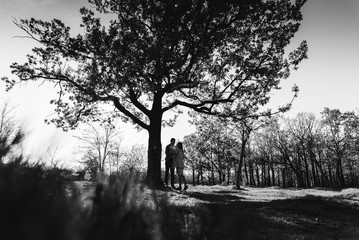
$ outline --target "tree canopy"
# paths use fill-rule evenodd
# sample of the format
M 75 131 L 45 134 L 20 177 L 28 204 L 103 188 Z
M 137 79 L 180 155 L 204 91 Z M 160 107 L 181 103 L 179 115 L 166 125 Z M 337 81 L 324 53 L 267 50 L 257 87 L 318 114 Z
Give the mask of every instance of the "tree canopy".
M 59 116 L 49 121 L 64 129 L 74 128 L 82 121 L 93 120 L 102 115 L 101 106 L 107 104 L 113 107 L 110 117 L 122 117 L 149 131 L 149 176 L 155 171 L 156 185 L 159 181 L 161 141 L 160 137 L 163 113 L 170 110 L 179 110 L 184 106 L 197 112 L 216 115 L 223 114 L 223 105 L 233 104 L 245 108 L 265 105 L 269 100 L 269 91 L 278 88 L 279 81 L 289 77 L 290 69 L 297 69 L 298 65 L 307 55 L 307 45 L 304 41 L 288 55 L 285 51 L 294 35 L 298 31 L 302 17 L 300 10 L 306 0 L 289 1 L 241 0 L 234 1 L 200 0 L 89 0 L 96 11 L 86 8 L 81 8 L 83 33 L 76 36 L 70 36 L 70 29 L 61 20 L 55 19 L 49 22 L 33 19 L 16 21 L 16 25 L 25 31 L 29 37 L 39 42 L 41 47 L 35 47 L 27 62 L 22 64 L 16 63 L 11 64 L 12 72 L 19 77 L 19 81 L 38 80 L 52 83 L 58 87 L 58 97 L 52 101 Z M 109 24 L 102 24 L 101 19 L 95 12 L 110 18 Z M 18 81 L 5 78 L 10 89 Z

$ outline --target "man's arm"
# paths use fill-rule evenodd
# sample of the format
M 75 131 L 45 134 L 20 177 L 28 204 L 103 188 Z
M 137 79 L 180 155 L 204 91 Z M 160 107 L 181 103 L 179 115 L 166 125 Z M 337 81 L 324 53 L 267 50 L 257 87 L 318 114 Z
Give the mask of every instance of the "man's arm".
M 166 157 L 169 156 L 170 152 L 169 145 L 167 145 L 165 149 L 165 153 Z

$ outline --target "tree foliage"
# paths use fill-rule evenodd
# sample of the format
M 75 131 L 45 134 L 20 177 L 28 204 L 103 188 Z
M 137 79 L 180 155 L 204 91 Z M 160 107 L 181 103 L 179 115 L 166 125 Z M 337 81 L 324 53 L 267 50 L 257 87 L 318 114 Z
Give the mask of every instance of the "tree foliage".
M 81 8 L 84 34 L 70 37 L 70 28 L 57 19 L 47 22 L 35 19 L 21 20 L 15 23 L 43 46 L 32 49 L 35 55 L 28 55 L 28 62 L 24 64 L 13 63 L 12 70 L 22 81 L 42 79 L 52 82 L 59 87 L 59 98 L 52 101 L 56 106 L 59 117 L 51 121 L 62 128 L 75 127 L 79 120 L 99 114 L 98 102 L 113 103 L 117 112 L 121 112 L 141 127 L 149 129 L 150 104 L 156 94 L 165 97 L 162 112 L 166 111 L 180 105 L 190 107 L 199 112 L 212 113 L 214 104 L 237 101 L 259 105 L 266 104 L 269 98 L 268 91 L 278 87 L 279 80 L 288 78 L 290 67 L 296 69 L 300 61 L 306 57 L 307 46 L 305 41 L 286 59 L 284 50 L 299 27 L 302 17 L 299 10 L 305 1 L 296 1 L 295 6 L 286 1 L 225 1 L 221 3 L 214 1 L 107 1 L 90 0 L 98 12 L 115 15 L 106 29 L 91 9 Z
M 130 172 L 142 172 L 145 166 L 145 161 L 146 157 L 145 152 L 146 154 L 146 149 L 143 145 L 137 144 L 136 144 L 127 149 L 126 149 L 123 155 L 124 159 L 122 164 L 125 169 L 126 170 Z

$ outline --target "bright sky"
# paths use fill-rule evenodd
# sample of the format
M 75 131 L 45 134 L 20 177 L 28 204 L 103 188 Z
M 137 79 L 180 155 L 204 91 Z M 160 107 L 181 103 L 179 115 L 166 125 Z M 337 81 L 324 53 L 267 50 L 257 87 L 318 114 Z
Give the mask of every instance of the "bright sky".
M 283 105 L 291 99 L 291 87 L 295 84 L 299 86 L 299 97 L 295 100 L 293 108 L 287 115 L 294 116 L 300 112 L 313 112 L 319 116 L 324 107 L 337 108 L 343 111 L 357 110 L 359 103 L 358 59 L 359 53 L 359 0 L 308 0 L 303 9 L 304 18 L 300 30 L 292 41 L 293 46 L 297 46 L 303 40 L 307 40 L 309 47 L 308 59 L 302 62 L 298 71 L 292 73 L 291 77 L 282 83 L 282 90 L 273 93 L 273 106 Z M 13 62 L 24 62 L 26 54 L 30 54 L 35 42 L 28 39 L 13 37 L 25 34 L 13 24 L 13 18 L 28 18 L 32 17 L 44 20 L 59 18 L 72 28 L 75 34 L 80 30 L 79 25 L 81 21 L 79 11 L 80 7 L 87 5 L 87 0 L 0 0 L 0 77 L 5 76 L 11 77 L 9 65 Z M 55 96 L 53 89 L 43 88 L 37 84 L 31 84 L 15 89 L 6 94 L 4 84 L 0 81 L 0 100 L 9 99 L 12 104 L 17 106 L 18 115 L 30 134 L 27 141 L 30 154 L 38 155 L 49 146 L 59 146 L 63 158 L 70 158 L 77 147 L 72 137 L 73 133 L 64 133 L 53 126 L 47 126 L 43 123 L 45 118 L 52 113 L 53 108 L 48 101 Z M 185 118 L 180 118 L 175 127 L 162 129 L 162 144 L 166 145 L 171 137 L 181 138 L 193 130 L 186 123 Z M 125 127 L 126 142 L 130 144 L 138 142 L 147 144 L 147 133 L 143 131 L 138 133 Z

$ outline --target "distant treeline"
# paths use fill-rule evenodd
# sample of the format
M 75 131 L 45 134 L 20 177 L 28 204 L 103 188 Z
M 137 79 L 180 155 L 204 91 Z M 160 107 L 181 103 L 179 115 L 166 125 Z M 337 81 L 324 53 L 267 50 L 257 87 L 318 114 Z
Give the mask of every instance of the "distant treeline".
M 269 119 L 261 120 L 246 119 L 240 122 L 235 123 L 214 118 L 202 118 L 196 122 L 197 131 L 185 139 L 187 149 L 188 166 L 192 173 L 192 181 L 197 184 L 237 183 L 261 187 L 274 186 L 308 188 L 317 187 L 336 188 L 359 187 L 359 115 L 354 112 L 342 112 L 336 109 L 332 110 L 326 107 L 319 118 L 310 113 L 300 113 L 295 118 L 273 117 Z

